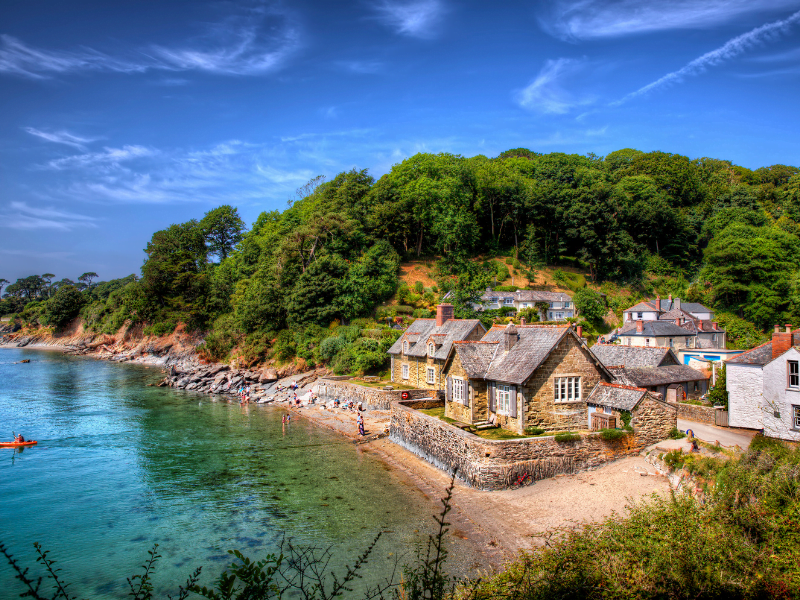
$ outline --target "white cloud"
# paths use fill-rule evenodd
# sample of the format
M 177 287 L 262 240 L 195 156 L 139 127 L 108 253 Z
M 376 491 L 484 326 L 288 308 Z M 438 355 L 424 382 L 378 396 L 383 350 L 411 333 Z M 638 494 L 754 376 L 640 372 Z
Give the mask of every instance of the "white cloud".
M 105 165 L 118 166 L 124 162 L 139 158 L 154 156 L 157 152 L 154 150 L 143 146 L 133 145 L 127 145 L 120 148 L 112 148 L 108 147 L 104 148 L 102 152 L 94 152 L 81 154 L 53 160 L 48 162 L 47 166 L 53 169 L 60 170 L 74 168 L 87 167 L 91 165 Z
M 720 64 L 735 57 L 752 48 L 786 33 L 794 25 L 800 23 L 800 10 L 786 18 L 763 25 L 731 39 L 722 46 L 699 57 L 690 62 L 680 69 L 667 74 L 649 84 L 638 89 L 612 104 L 617 106 L 637 97 L 644 95 L 656 89 L 682 82 L 686 77 L 693 76 L 703 73 L 709 68 Z
M 389 0 L 383 0 L 372 6 L 381 21 L 401 35 L 422 38 L 429 38 L 433 36 L 445 10 L 444 5 L 441 0 L 409 0 L 405 1 Z
M 659 0 L 557 0 L 548 4 L 547 14 L 541 16 L 540 21 L 545 30 L 562 39 L 575 40 L 615 37 L 665 30 L 712 27 L 751 14 L 796 9 L 800 6 L 800 1 L 794 0 L 673 0 L 666 2 Z
M 23 130 L 32 135 L 53 143 L 63 144 L 81 150 L 85 150 L 85 144 L 95 141 L 94 139 L 80 137 L 69 133 L 65 131 L 55 132 L 46 132 L 30 127 L 25 127 Z
M 33 79 L 45 79 L 56 75 L 77 72 L 99 72 L 142 73 L 150 71 L 175 72 L 199 71 L 227 75 L 259 75 L 279 69 L 300 45 L 298 29 L 291 23 L 289 17 L 260 7 L 243 15 L 232 16 L 211 27 L 207 34 L 195 40 L 193 44 L 173 47 L 155 46 L 140 49 L 131 57 L 114 56 L 89 48 L 71 51 L 34 48 L 8 35 L 0 35 L 0 71 Z
M 9 228 L 29 230 L 36 229 L 43 229 L 69 231 L 81 227 L 96 227 L 96 218 L 57 209 L 53 207 L 34 207 L 22 202 L 10 202 L 9 208 L 6 212 L 6 218 L 0 221 L 0 226 Z
M 338 61 L 334 64 L 339 68 L 346 71 L 357 74 L 374 74 L 382 71 L 384 67 L 383 63 L 376 61 L 366 61 L 353 60 L 349 61 Z
M 567 58 L 561 58 L 553 60 L 547 60 L 537 76 L 528 86 L 516 94 L 516 100 L 520 106 L 526 109 L 546 114 L 565 114 L 575 107 L 588 105 L 592 103 L 592 99 L 587 97 L 578 97 L 564 88 L 566 81 L 575 80 L 585 69 L 587 61 Z

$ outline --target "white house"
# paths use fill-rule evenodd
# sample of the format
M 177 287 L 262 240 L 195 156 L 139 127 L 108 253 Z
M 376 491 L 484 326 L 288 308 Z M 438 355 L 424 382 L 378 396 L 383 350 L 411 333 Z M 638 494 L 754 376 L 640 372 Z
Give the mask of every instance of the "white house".
M 800 344 L 800 330 L 792 332 L 789 324 L 783 332 L 776 326 L 771 341 L 729 360 L 726 364 L 726 387 L 729 397 L 729 426 L 762 429 L 767 436 L 794 441 L 800 441 Z
M 518 310 L 529 308 L 534 308 L 537 303 L 548 303 L 547 314 L 539 314 L 545 321 L 558 321 L 574 317 L 576 313 L 572 299 L 569 295 L 559 292 L 554 292 L 531 290 L 519 290 L 515 292 L 506 292 L 494 291 L 489 288 L 480 297 L 481 302 L 473 304 L 473 309 L 481 311 L 509 307 Z
M 695 319 L 703 321 L 713 321 L 714 315 L 713 311 L 698 303 L 694 303 L 682 302 L 680 298 L 674 298 L 670 295 L 667 300 L 659 297 L 653 300 L 641 302 L 623 311 L 623 319 L 626 323 L 628 321 L 645 320 L 659 320 L 663 314 L 674 310 L 686 312 Z

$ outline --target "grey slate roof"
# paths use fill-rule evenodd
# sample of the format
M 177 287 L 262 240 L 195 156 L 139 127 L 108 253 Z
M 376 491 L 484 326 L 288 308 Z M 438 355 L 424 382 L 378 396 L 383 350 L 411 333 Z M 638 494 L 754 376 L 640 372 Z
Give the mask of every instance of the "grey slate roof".
M 636 406 L 647 393 L 647 390 L 641 388 L 630 386 L 600 382 L 594 388 L 586 399 L 587 404 L 591 404 L 601 406 L 605 406 L 619 410 L 633 410 Z
M 644 312 L 656 310 L 656 299 L 641 302 L 623 311 L 624 312 Z M 681 310 L 691 313 L 699 313 L 711 313 L 712 311 L 701 304 L 681 301 Z M 660 308 L 664 312 L 672 311 L 675 307 L 675 302 L 668 299 L 661 299 Z
M 668 364 L 675 364 L 679 362 L 670 348 L 664 347 L 648 347 L 628 346 L 613 344 L 596 344 L 589 349 L 606 367 L 614 366 L 635 367 L 658 367 L 664 362 Z
M 482 378 L 484 374 L 487 370 L 492 359 L 500 346 L 499 342 L 491 342 L 481 341 L 477 342 L 457 341 L 454 345 L 456 353 L 459 357 L 462 365 L 469 378 Z
M 708 380 L 708 376 L 703 373 L 685 365 L 670 365 L 672 366 L 641 368 L 634 368 L 612 369 L 612 373 L 614 374 L 618 381 L 639 387 L 647 387 L 692 381 Z
M 765 365 L 772 361 L 772 342 L 770 341 L 737 356 L 727 361 L 727 363 L 740 364 Z
M 662 337 L 683 337 L 696 335 L 695 331 L 689 331 L 677 325 L 673 322 L 653 320 L 655 321 L 643 321 L 643 330 L 641 334 L 637 332 L 637 322 L 626 321 L 624 325 L 618 330 L 618 335 L 623 336 Z
M 507 298 L 512 298 L 517 301 L 528 302 L 543 302 L 564 301 L 571 302 L 572 298 L 567 294 L 559 292 L 554 292 L 535 290 L 519 290 L 515 292 L 509 292 L 493 291 L 487 290 L 481 296 L 481 302 L 488 302 L 490 298 L 496 298 L 500 300 Z
M 451 319 L 445 322 L 441 327 L 436 327 L 436 319 L 418 319 L 409 326 L 409 330 L 395 342 L 388 351 L 389 354 L 401 354 L 403 340 L 409 341 L 409 348 L 407 356 L 423 357 L 427 356 L 427 341 L 433 335 L 437 345 L 434 359 L 445 359 L 450 353 L 454 341 L 464 340 L 476 326 L 484 330 L 478 319 Z

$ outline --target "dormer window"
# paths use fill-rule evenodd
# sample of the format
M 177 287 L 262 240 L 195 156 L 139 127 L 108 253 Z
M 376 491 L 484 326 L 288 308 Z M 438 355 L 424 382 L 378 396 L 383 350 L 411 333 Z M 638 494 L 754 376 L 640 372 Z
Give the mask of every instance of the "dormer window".
M 431 358 L 435 355 L 436 347 L 435 349 L 435 344 L 431 342 L 431 343 L 428 344 L 428 354 Z
M 403 343 L 403 353 L 406 354 L 408 353 L 408 342 L 406 339 Z

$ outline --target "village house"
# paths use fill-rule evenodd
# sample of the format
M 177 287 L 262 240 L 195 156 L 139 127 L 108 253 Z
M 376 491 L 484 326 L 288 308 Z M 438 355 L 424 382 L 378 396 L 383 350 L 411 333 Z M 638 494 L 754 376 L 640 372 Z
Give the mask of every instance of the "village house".
M 728 417 L 729 426 L 763 430 L 765 436 L 800 442 L 800 330 L 791 331 L 791 325 L 786 325 L 784 332 L 776 325 L 770 341 L 729 360 L 726 364 L 726 386 L 729 400 Z
M 591 431 L 622 426 L 626 420 L 639 436 L 646 435 L 648 438 L 645 443 L 656 443 L 669 437 L 670 433 L 677 425 L 677 406 L 664 401 L 660 394 L 639 387 L 599 382 L 587 397 L 588 426 Z
M 571 297 L 565 293 L 531 290 L 519 290 L 515 292 L 506 292 L 494 291 L 489 288 L 481 295 L 480 302 L 472 305 L 474 309 L 480 311 L 508 307 L 517 311 L 529 308 L 541 307 L 539 314 L 542 321 L 560 321 L 576 316 L 576 311 Z M 547 304 L 546 310 L 542 307 Z
M 444 390 L 444 383 L 442 373 L 445 363 L 452 353 L 454 341 L 480 340 L 487 331 L 477 319 L 455 319 L 453 315 L 454 307 L 450 304 L 444 303 L 437 306 L 437 314 L 435 319 L 416 319 L 408 329 L 393 345 L 388 351 L 391 357 L 391 381 L 423 389 Z
M 445 416 L 467 424 L 494 423 L 519 434 L 529 427 L 537 427 L 549 431 L 569 429 L 585 429 L 587 425 L 586 397 L 598 382 L 612 380 L 611 374 L 591 352 L 581 337 L 580 327 L 576 330 L 569 326 L 519 325 L 508 324 L 491 328 L 481 340 L 454 342 L 455 351 L 446 362 L 443 374 L 446 382 L 445 402 Z
M 608 344 L 596 344 L 590 349 L 612 374 L 616 383 L 659 393 L 666 402 L 675 402 L 687 399 L 696 399 L 707 394 L 711 372 L 706 370 L 701 371 L 682 364 L 670 347 L 661 347 L 627 346 Z
M 662 345 L 667 346 L 678 352 L 685 349 L 726 349 L 726 331 L 720 328 L 717 322 L 713 321 L 714 313 L 709 309 L 698 303 L 682 303 L 680 298 L 669 297 L 666 301 L 657 296 L 656 300 L 641 302 L 623 312 L 623 324 L 616 333 L 623 345 Z

